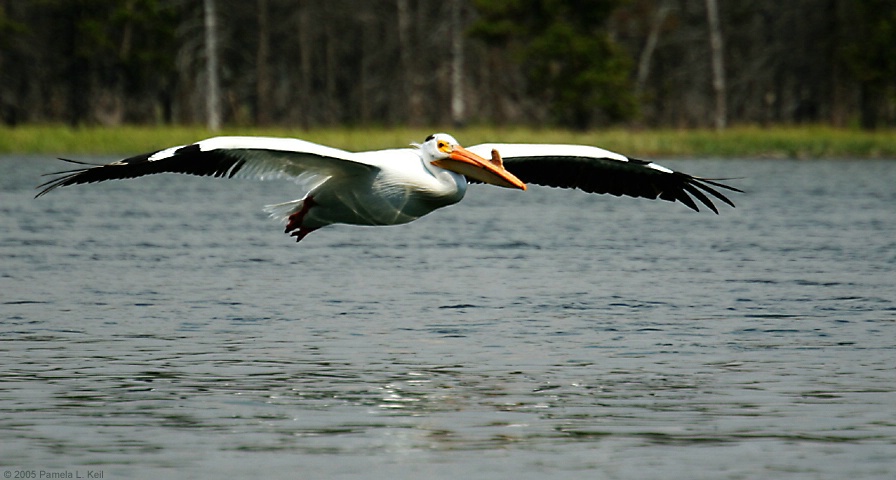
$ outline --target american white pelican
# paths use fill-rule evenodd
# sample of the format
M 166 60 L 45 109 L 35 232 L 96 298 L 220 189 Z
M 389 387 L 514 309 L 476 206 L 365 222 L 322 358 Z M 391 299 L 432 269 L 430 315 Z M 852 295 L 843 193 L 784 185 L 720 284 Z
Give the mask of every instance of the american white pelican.
M 676 172 L 651 162 L 633 159 L 596 147 L 577 145 L 524 144 L 483 144 L 464 149 L 450 134 L 436 133 L 410 148 L 360 152 L 350 152 L 297 139 L 260 137 L 215 137 L 195 143 L 135 156 L 104 165 L 96 165 L 67 160 L 87 167 L 49 175 L 62 175 L 39 186 L 38 198 L 58 187 L 169 172 L 218 177 L 288 178 L 299 184 L 303 192 L 301 199 L 265 207 L 272 217 L 286 222 L 286 232 L 299 241 L 312 231 L 334 223 L 362 225 L 390 225 L 410 222 L 439 208 L 459 202 L 467 190 L 467 180 L 526 190 L 525 182 L 563 188 L 577 188 L 588 192 L 679 201 L 696 211 L 698 207 L 691 195 L 713 211 L 719 213 L 707 194 L 733 206 L 732 202 L 714 187 L 740 192 L 735 188 L 714 181 Z

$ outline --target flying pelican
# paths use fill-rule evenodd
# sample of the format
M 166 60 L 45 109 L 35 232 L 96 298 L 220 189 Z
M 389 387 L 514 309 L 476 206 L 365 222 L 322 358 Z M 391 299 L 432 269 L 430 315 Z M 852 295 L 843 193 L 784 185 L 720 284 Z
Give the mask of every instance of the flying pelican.
M 299 241 L 314 230 L 335 223 L 362 225 L 390 225 L 410 222 L 439 208 L 457 203 L 464 197 L 468 182 L 482 182 L 507 188 L 526 190 L 526 182 L 554 187 L 575 188 L 588 192 L 678 201 L 697 211 L 696 199 L 718 214 L 710 196 L 734 207 L 733 203 L 716 188 L 739 192 L 736 188 L 711 180 L 673 171 L 655 163 L 631 158 L 593 146 L 538 144 L 484 144 L 464 148 L 449 134 L 436 133 L 410 148 L 350 152 L 292 138 L 222 136 L 135 156 L 104 165 L 65 160 L 86 167 L 51 174 L 60 176 L 40 185 L 39 197 L 59 187 L 168 172 L 218 177 L 288 178 L 299 184 L 303 192 L 302 198 L 264 208 L 271 216 L 286 223 L 285 232 Z

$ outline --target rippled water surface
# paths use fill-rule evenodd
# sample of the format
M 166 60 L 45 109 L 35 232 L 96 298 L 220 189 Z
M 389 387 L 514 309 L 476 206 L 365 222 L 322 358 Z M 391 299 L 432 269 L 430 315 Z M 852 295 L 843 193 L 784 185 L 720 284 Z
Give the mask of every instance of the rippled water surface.
M 292 184 L 167 176 L 66 188 L 36 200 L 32 198 L 40 174 L 66 167 L 48 159 L 0 157 L 0 352 L 4 372 L 0 381 L 0 459 L 4 471 L 101 472 L 105 478 L 540 478 L 682 479 L 795 478 L 895 478 L 896 462 L 896 161 L 666 161 L 667 166 L 711 177 L 743 177 L 731 182 L 747 191 L 718 216 L 672 204 L 538 188 L 523 192 L 473 185 L 463 202 L 406 226 L 380 228 L 328 226 L 296 244 L 262 213 L 261 205 L 293 199 Z

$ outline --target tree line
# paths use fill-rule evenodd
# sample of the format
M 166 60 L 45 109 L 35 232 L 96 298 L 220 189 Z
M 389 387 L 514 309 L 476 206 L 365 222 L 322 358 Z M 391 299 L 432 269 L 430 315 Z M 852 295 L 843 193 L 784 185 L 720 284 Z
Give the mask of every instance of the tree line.
M 6 124 L 65 122 L 71 124 L 218 124 L 282 126 L 500 124 L 549 125 L 583 129 L 616 124 L 652 127 L 723 127 L 729 124 L 788 124 L 804 122 L 870 128 L 896 125 L 896 1 L 881 0 L 467 0 L 0 0 L 0 118 Z

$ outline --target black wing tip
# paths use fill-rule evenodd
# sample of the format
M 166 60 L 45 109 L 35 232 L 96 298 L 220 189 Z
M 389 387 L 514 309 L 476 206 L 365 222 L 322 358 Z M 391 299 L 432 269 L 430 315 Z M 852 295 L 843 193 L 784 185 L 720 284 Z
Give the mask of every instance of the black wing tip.
M 712 185 L 716 187 L 739 193 L 745 193 L 744 191 L 735 187 L 720 182 L 725 181 L 733 180 L 730 178 L 718 178 L 708 179 L 710 178 L 693 177 L 697 180 L 704 183 Z
M 719 211 L 709 197 L 708 197 L 696 187 L 694 183 L 684 183 L 682 195 L 685 196 L 691 195 L 697 198 L 700 202 L 711 210 L 718 215 Z
M 62 186 L 71 185 L 73 183 L 71 180 L 88 169 L 83 169 L 81 170 L 77 170 L 65 172 L 59 172 L 52 174 L 45 174 L 48 175 L 52 175 L 65 173 L 66 175 L 45 182 L 35 187 L 37 189 L 43 189 L 36 194 L 34 198 L 38 198 L 45 195 L 51 191 Z
M 726 184 L 721 183 L 713 179 L 694 178 L 693 185 L 715 197 L 733 208 L 736 208 L 734 203 L 724 194 L 711 187 L 715 187 L 739 193 L 744 193 L 744 191 Z
M 98 164 L 82 161 L 67 158 L 61 157 L 57 157 L 57 159 L 65 162 L 80 165 L 88 166 L 89 167 L 100 166 L 103 164 Z
M 719 215 L 720 213 L 710 198 L 699 191 L 702 190 L 735 209 L 735 204 L 726 196 L 712 187 L 714 187 L 738 193 L 744 193 L 744 191 L 721 182 L 732 179 L 726 178 L 707 178 L 697 177 L 680 172 L 673 172 L 672 175 L 681 175 L 684 181 L 681 186 L 682 190 L 680 195 L 671 200 L 678 200 L 696 212 L 700 210 L 687 193 L 689 193 L 695 197 L 703 204 L 716 214 Z M 642 165 L 647 165 L 654 162 L 627 157 L 630 162 L 636 162 Z
M 57 157 L 57 159 L 71 164 L 83 166 L 79 168 L 48 173 L 40 175 L 43 177 L 61 175 L 63 175 L 49 180 L 36 186 L 35 189 L 43 189 L 36 194 L 34 198 L 38 198 L 45 195 L 53 190 L 60 187 L 81 183 L 76 180 L 78 176 L 87 171 L 103 166 L 104 165 L 61 157 Z
M 742 190 L 719 182 L 720 179 L 710 179 L 695 177 L 678 172 L 674 172 L 679 176 L 680 182 L 677 186 L 665 195 L 661 194 L 658 198 L 671 201 L 679 201 L 693 210 L 699 212 L 698 204 L 693 200 L 695 198 L 714 213 L 719 216 L 720 212 L 712 200 L 715 199 L 723 202 L 733 208 L 736 208 L 734 203 L 727 196 L 716 189 L 718 188 L 740 193 L 744 193 Z

